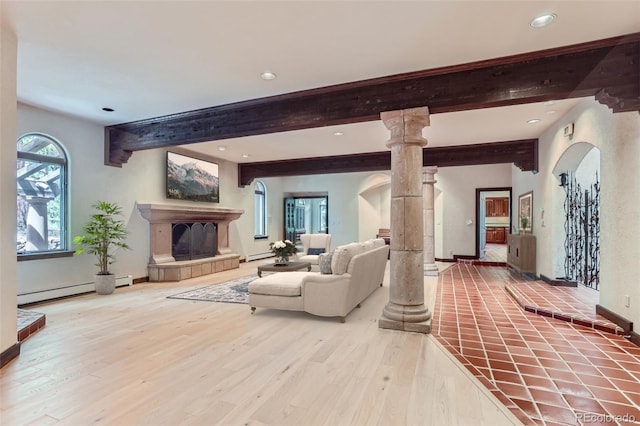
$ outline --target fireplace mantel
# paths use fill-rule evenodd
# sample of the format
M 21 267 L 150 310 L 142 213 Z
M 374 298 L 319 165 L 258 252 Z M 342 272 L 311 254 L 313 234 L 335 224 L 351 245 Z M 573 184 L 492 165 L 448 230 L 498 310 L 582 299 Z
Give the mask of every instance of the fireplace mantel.
M 185 206 L 179 205 L 155 204 L 138 204 L 137 207 L 143 217 L 151 223 L 166 223 L 189 222 L 218 222 L 222 221 L 229 222 L 239 218 L 244 212 L 243 210 L 215 207 Z
M 142 217 L 150 223 L 150 257 L 149 261 L 150 281 L 168 281 L 159 275 L 157 279 L 153 279 L 160 269 L 170 269 L 174 267 L 184 269 L 187 262 L 176 262 L 171 254 L 172 242 L 172 224 L 179 223 L 212 222 L 217 224 L 217 243 L 218 251 L 214 260 L 220 255 L 220 260 L 231 258 L 237 259 L 232 263 L 237 265 L 239 255 L 232 253 L 229 247 L 229 226 L 230 222 L 237 219 L 243 214 L 244 210 L 226 208 L 161 204 L 142 204 L 138 203 L 137 207 Z M 192 278 L 192 273 L 184 274 L 186 278 Z M 203 261 L 196 261 L 193 265 L 200 265 Z M 163 275 L 162 271 L 158 274 Z M 225 264 L 229 264 L 228 260 Z

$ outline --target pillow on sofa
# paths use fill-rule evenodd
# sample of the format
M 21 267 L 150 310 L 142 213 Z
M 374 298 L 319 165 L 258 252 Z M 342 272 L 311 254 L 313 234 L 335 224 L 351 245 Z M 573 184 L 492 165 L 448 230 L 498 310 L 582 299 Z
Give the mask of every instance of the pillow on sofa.
M 332 258 L 332 253 L 321 253 L 319 256 L 319 265 L 320 273 L 323 274 L 332 274 L 331 264 Z
M 361 243 L 365 252 L 369 251 L 375 248 L 375 246 L 373 240 L 368 240 L 362 243 Z
M 331 263 L 331 267 L 333 275 L 341 275 L 347 272 L 348 266 L 353 256 L 360 254 L 364 252 L 364 247 L 359 243 L 351 243 L 346 245 L 340 246 L 334 250 Z
M 307 252 L 307 255 L 319 255 L 325 252 L 325 248 L 309 248 Z

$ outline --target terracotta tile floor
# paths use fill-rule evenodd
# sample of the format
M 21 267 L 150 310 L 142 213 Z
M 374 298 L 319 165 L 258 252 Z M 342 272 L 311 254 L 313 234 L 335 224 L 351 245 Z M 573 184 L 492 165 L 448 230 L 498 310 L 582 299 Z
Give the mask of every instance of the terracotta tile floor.
M 540 281 L 520 281 L 515 279 L 506 286 L 507 291 L 511 294 L 521 307 L 531 312 L 554 317 L 554 318 L 593 328 L 597 328 L 601 330 L 616 334 L 625 334 L 623 329 L 605 318 L 596 314 L 595 307 L 598 302 L 598 291 L 583 286 L 573 287 L 555 287 Z
M 620 336 L 525 311 L 504 288 L 506 284 L 521 285 L 506 268 L 458 264 L 440 273 L 436 303 L 433 315 L 433 335 L 479 380 L 526 425 L 640 424 L 640 348 Z

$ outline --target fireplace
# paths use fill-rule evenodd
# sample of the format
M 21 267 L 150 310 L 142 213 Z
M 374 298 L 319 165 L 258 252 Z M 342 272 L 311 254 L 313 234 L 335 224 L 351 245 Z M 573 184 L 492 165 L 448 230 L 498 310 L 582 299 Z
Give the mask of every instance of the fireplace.
M 172 224 L 172 256 L 177 261 L 198 259 L 215 256 L 217 252 L 216 224 L 211 222 L 206 223 L 182 223 Z
M 239 267 L 239 254 L 233 253 L 229 246 L 229 223 L 243 215 L 244 211 L 226 208 L 155 204 L 138 204 L 137 208 L 150 225 L 150 256 L 148 268 L 150 281 L 176 281 Z

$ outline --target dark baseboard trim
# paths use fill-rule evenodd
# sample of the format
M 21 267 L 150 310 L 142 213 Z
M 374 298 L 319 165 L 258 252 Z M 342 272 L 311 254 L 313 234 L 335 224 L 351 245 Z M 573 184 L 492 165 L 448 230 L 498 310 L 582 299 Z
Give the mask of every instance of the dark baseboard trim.
M 536 281 L 539 279 L 538 278 L 535 273 L 527 272 L 521 272 L 514 268 L 514 267 L 507 263 L 506 266 L 507 270 L 512 274 L 517 277 L 519 277 L 529 281 Z
M 549 278 L 542 274 L 540 274 L 540 279 L 546 283 L 553 286 L 568 287 L 577 287 L 577 282 L 573 281 L 563 280 L 553 280 Z
M 599 304 L 596 304 L 596 314 L 600 315 L 606 318 L 622 328 L 624 330 L 625 334 L 629 334 L 633 333 L 633 322 L 628 320 L 616 313 L 604 307 Z M 640 336 L 636 334 L 637 337 L 640 337 Z
M 474 255 L 454 255 L 453 258 L 456 263 L 459 259 L 468 260 L 472 260 L 477 259 L 479 258 Z
M 639 334 L 635 332 L 631 331 L 628 339 L 637 346 L 639 346 L 640 348 L 640 334 Z
M 149 278 L 148 276 L 144 276 L 144 277 L 135 278 L 132 280 L 132 284 L 138 284 L 146 282 L 149 282 Z
M 435 258 L 434 260 L 436 261 L 450 263 L 455 263 L 456 261 L 455 259 L 439 258 Z
M 4 366 L 17 357 L 20 353 L 20 343 L 16 342 L 15 344 L 4 351 L 0 355 L 0 368 L 4 367 Z

